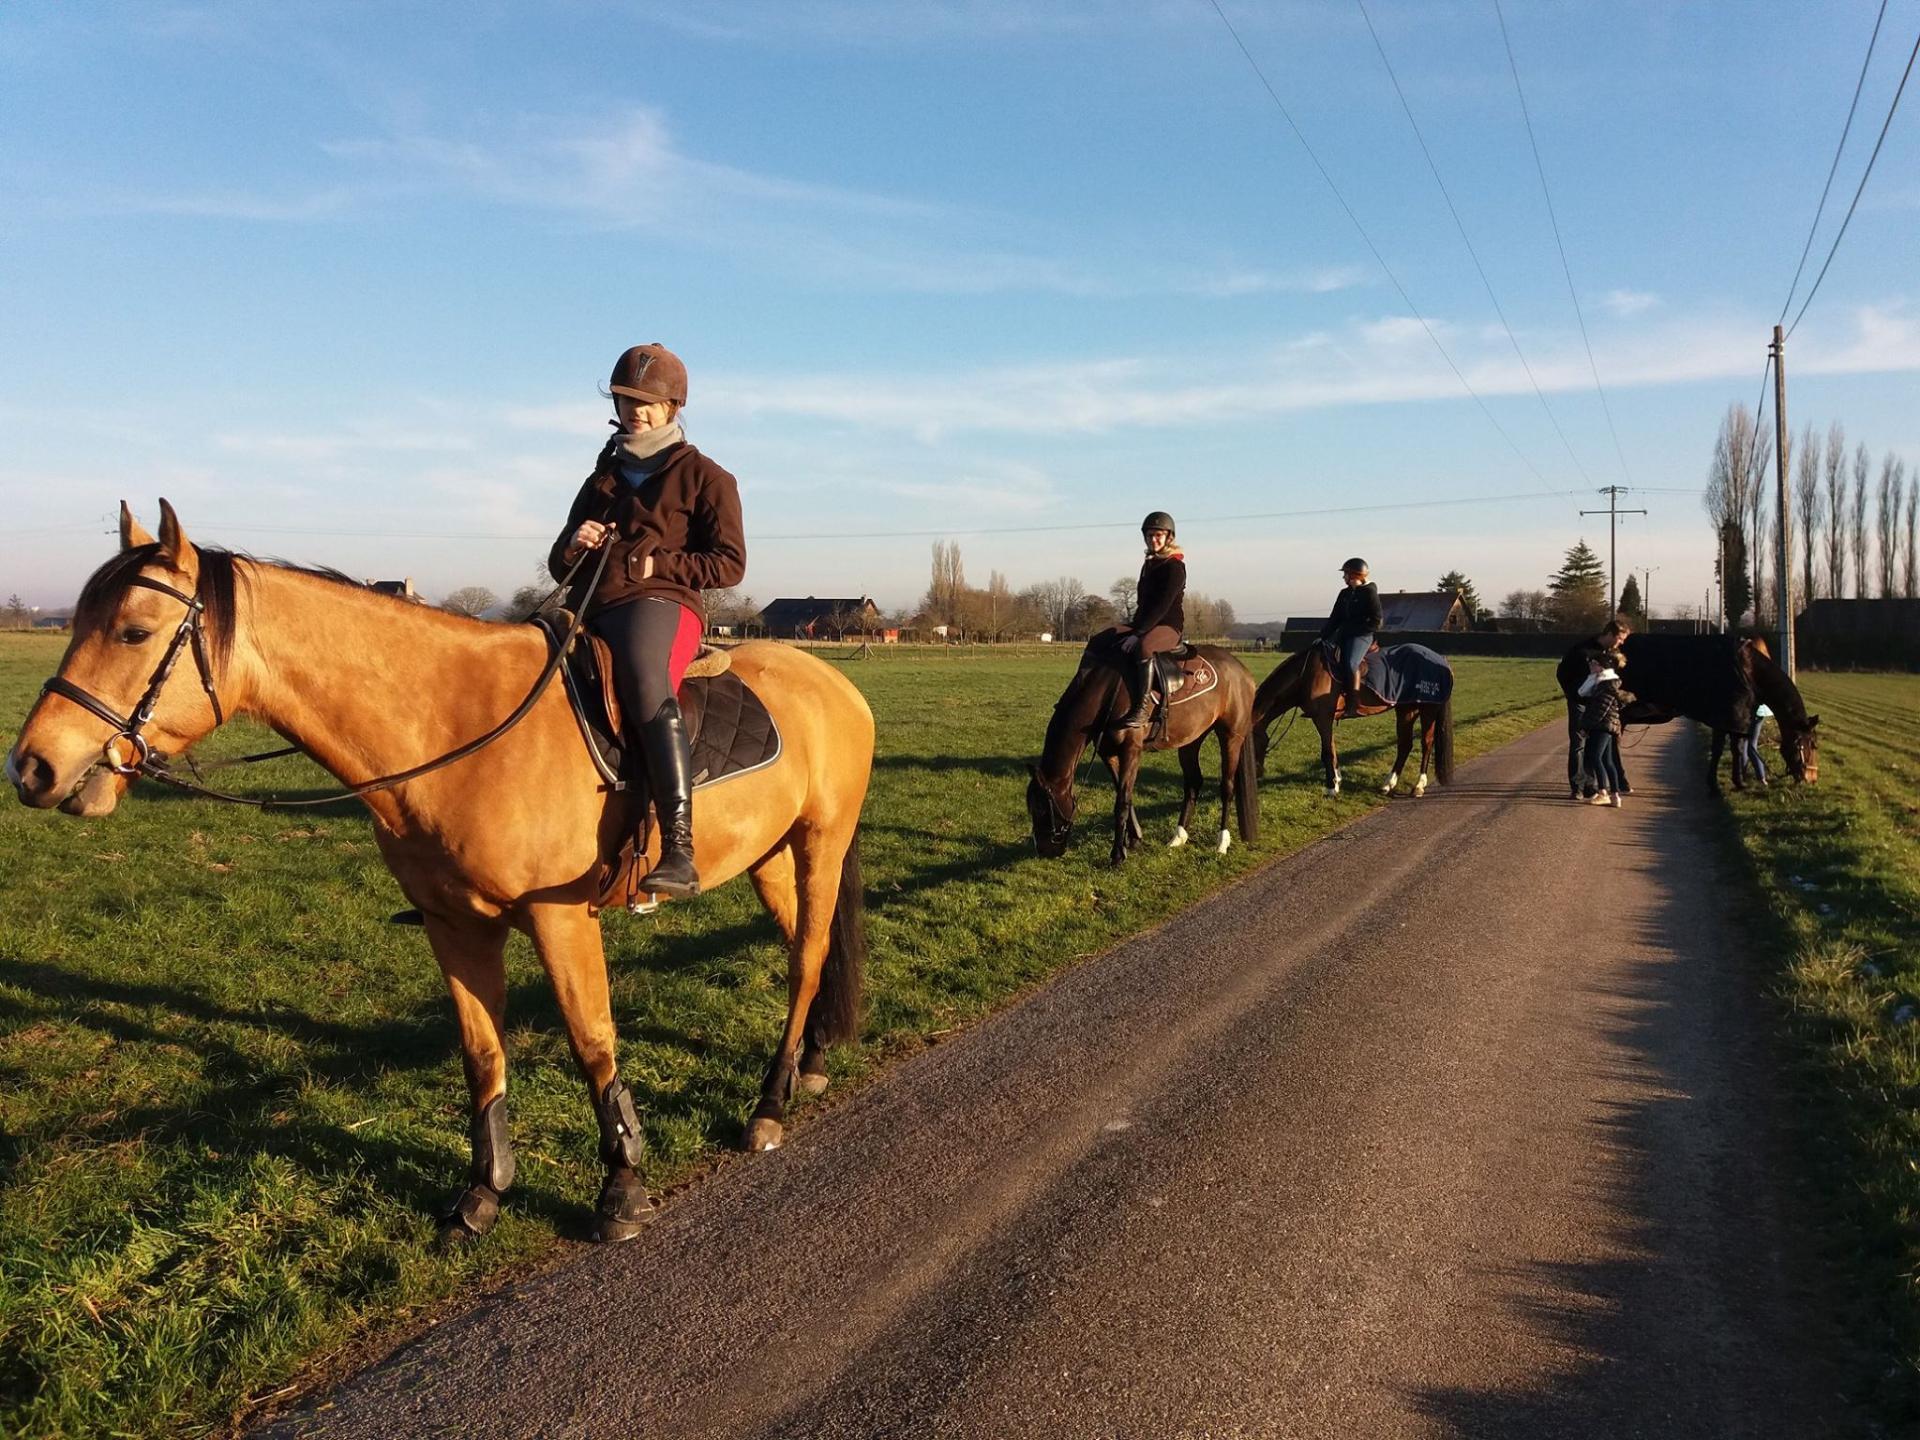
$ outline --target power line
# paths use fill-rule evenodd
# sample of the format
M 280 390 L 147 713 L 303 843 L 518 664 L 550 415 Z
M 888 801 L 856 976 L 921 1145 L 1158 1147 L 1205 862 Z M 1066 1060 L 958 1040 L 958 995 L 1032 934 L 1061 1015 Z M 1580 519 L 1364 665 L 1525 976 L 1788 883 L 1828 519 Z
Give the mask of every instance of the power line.
M 1916 56 L 1920 56 L 1920 36 L 1916 36 L 1916 41 L 1873 150 L 1849 208 L 1822 267 L 1786 334 L 1789 338 L 1797 327 L 1818 290 L 1846 232 L 1875 164 L 1913 68 Z
M 1355 0 L 1398 97 L 1405 115 L 1495 311 L 1542 407 L 1581 478 L 1591 484 L 1591 477 L 1581 463 L 1542 390 L 1512 328 L 1416 120 L 1379 35 L 1363 0 Z
M 1524 120 L 1564 273 L 1597 390 L 1623 473 L 1631 485 L 1632 479 L 1594 356 L 1551 197 L 1543 162 L 1532 125 L 1512 46 L 1499 0 L 1493 0 Z
M 1266 75 L 1216 0 L 1208 1 L 1274 104 L 1382 270 L 1463 387 L 1480 408 L 1483 414 L 1536 479 L 1547 484 L 1546 478 L 1519 447 L 1468 380 L 1386 260 L 1310 144 Z
M 1361 505 L 1305 508 L 1190 518 L 1181 523 L 1189 526 L 1426 509 L 1466 507 L 1563 498 L 1585 492 L 1562 489 L 1509 494 L 1398 501 Z M 1013 535 L 1135 529 L 1132 521 L 1005 526 L 947 526 L 934 528 L 860 532 L 842 531 L 748 535 L 748 545 L 786 542 L 934 538 L 957 535 Z M 552 536 L 488 533 L 453 533 L 383 530 L 358 530 L 201 521 L 197 527 L 212 532 L 365 538 L 482 541 L 509 543 L 549 543 Z
M 1854 118 L 1887 6 L 1887 0 L 1882 0 L 1843 129 L 1797 268 L 1786 299 L 1776 323 L 1783 322 L 1795 294 L 1842 155 Z

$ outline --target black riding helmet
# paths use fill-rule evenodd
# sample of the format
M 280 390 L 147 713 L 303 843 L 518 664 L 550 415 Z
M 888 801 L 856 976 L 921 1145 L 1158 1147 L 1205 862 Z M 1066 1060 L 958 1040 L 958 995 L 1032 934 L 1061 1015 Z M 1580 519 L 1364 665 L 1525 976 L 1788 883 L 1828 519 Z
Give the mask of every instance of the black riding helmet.
M 1141 525 L 1142 534 L 1155 530 L 1165 530 L 1171 537 L 1176 535 L 1175 523 L 1171 515 L 1163 511 L 1156 511 L 1147 515 Z

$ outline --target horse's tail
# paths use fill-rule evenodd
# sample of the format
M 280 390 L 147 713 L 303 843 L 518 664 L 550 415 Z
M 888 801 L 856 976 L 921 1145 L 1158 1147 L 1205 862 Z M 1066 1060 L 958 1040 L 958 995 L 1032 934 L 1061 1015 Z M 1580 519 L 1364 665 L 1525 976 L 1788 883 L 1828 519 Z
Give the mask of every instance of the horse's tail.
M 808 1029 L 821 1045 L 852 1041 L 858 1036 L 867 946 L 864 923 L 864 889 L 860 857 L 859 831 L 857 827 L 842 862 L 840 881 L 819 988 L 809 1011 Z
M 1450 694 L 1443 705 L 1437 722 L 1435 746 L 1436 774 L 1440 784 L 1451 785 L 1454 779 L 1454 733 L 1452 700 Z
M 1237 768 L 1238 773 L 1235 787 L 1237 823 L 1242 841 L 1252 844 L 1259 840 L 1259 802 L 1258 787 L 1260 767 L 1253 736 L 1249 736 L 1248 741 L 1241 746 Z M 1265 737 L 1265 731 L 1254 732 L 1262 742 Z M 1258 748 L 1263 752 L 1265 747 L 1262 743 Z

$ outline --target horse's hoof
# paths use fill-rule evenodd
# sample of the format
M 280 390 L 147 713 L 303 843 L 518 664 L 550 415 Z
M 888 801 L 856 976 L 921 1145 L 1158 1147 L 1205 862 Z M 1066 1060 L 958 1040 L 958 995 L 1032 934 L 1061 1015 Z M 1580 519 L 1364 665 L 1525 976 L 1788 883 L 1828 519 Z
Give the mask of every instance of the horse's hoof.
M 493 1228 L 499 1216 L 500 1196 L 490 1186 L 475 1184 L 467 1187 L 452 1199 L 440 1216 L 434 1248 L 443 1253 L 463 1250 L 483 1237 Z
M 811 1073 L 802 1071 L 797 1078 L 797 1087 L 800 1092 L 809 1096 L 817 1096 L 825 1092 L 829 1086 L 829 1077 L 825 1072 Z
M 1216 854 L 1222 856 L 1227 855 L 1232 843 L 1232 836 L 1228 830 L 1223 829 L 1220 833 L 1216 848 Z
M 749 1122 L 743 1135 L 742 1148 L 749 1152 L 763 1152 L 778 1149 L 782 1143 L 784 1134 L 783 1125 L 779 1121 L 757 1116 Z
M 1124 867 L 1126 859 L 1126 852 L 1117 848 L 1110 858 L 1110 867 L 1116 869 Z
M 623 1242 L 634 1238 L 659 1214 L 639 1177 L 630 1170 L 609 1172 L 597 1201 L 591 1238 L 595 1243 L 610 1244 Z
M 1188 833 L 1184 827 L 1176 827 L 1173 837 L 1168 843 L 1168 848 L 1179 848 L 1187 844 L 1189 839 Z
M 1328 787 L 1324 793 L 1327 799 L 1337 797 L 1338 791 L 1336 787 Z

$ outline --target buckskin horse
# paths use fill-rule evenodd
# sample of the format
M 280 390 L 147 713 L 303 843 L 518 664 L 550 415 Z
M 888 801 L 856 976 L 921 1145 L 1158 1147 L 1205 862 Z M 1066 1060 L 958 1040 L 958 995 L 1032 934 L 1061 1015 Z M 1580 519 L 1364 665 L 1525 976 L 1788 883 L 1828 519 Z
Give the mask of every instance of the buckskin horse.
M 349 787 L 388 786 L 363 795 L 382 856 L 423 921 L 453 999 L 469 1088 L 472 1164 L 460 1195 L 439 1218 L 441 1244 L 456 1244 L 490 1230 L 515 1170 L 504 1098 L 505 943 L 512 929 L 528 933 L 552 986 L 600 1128 L 605 1178 L 596 1206 L 595 1239 L 629 1239 L 651 1215 L 636 1106 L 619 1074 L 604 950 L 594 908 L 604 860 L 633 829 L 622 802 L 603 789 L 560 684 L 551 684 L 550 642 L 534 627 L 482 623 L 378 594 L 346 578 L 193 546 L 165 501 L 157 540 L 122 507 L 120 552 L 89 579 L 76 609 L 71 644 L 8 754 L 5 772 L 25 804 L 96 814 L 109 812 L 135 772 L 165 775 L 164 757 L 185 751 L 234 713 L 248 715 L 280 733 Z M 865 944 L 858 830 L 872 762 L 874 727 L 866 702 L 844 677 L 807 653 L 763 641 L 730 651 L 732 669 L 760 697 L 782 732 L 779 759 L 696 795 L 697 865 L 713 886 L 745 871 L 789 943 L 788 1017 L 743 1138 L 750 1150 L 777 1147 L 791 1096 L 827 1087 L 826 1049 L 856 1035 Z M 519 703 L 525 719 L 501 735 L 496 722 Z M 444 764 L 479 738 L 485 747 Z
M 1707 725 L 1713 734 L 1707 779 L 1710 789 L 1718 789 L 1718 766 L 1729 737 L 1733 738 L 1733 783 L 1736 789 L 1745 788 L 1745 763 L 1741 741 L 1748 734 L 1756 705 L 1766 703 L 1777 721 L 1782 756 L 1788 772 L 1798 781 L 1815 784 L 1818 778 L 1818 715 L 1810 716 L 1796 685 L 1771 656 L 1763 640 L 1726 635 L 1677 635 L 1634 633 L 1625 642 L 1626 665 L 1621 674 L 1623 688 L 1635 698 L 1622 712 L 1622 724 L 1661 724 L 1683 716 Z M 1576 646 L 1562 661 L 1556 674 L 1571 706 L 1579 681 L 1587 676 L 1585 647 Z
M 1230 819 L 1237 816 L 1241 838 L 1251 844 L 1258 839 L 1258 788 L 1249 736 L 1255 682 L 1243 664 L 1227 650 L 1212 645 L 1187 646 L 1184 687 L 1164 699 L 1164 733 L 1114 729 L 1129 704 L 1128 682 L 1121 669 L 1095 656 L 1086 657 L 1054 707 L 1038 764 L 1030 764 L 1026 800 L 1038 854 L 1056 858 L 1067 849 L 1077 807 L 1075 771 L 1089 742 L 1107 766 L 1115 785 L 1111 864 L 1119 866 L 1144 837 L 1133 803 L 1134 787 L 1144 751 L 1178 749 L 1183 779 L 1183 801 L 1171 847 L 1184 846 L 1203 784 L 1200 751 L 1208 735 L 1218 736 L 1222 761 L 1221 824 L 1215 853 L 1225 854 L 1231 845 Z
M 1437 699 L 1413 699 L 1390 704 L 1363 690 L 1358 716 L 1347 710 L 1343 688 L 1335 684 L 1322 644 L 1315 643 L 1287 658 L 1259 685 L 1254 702 L 1254 733 L 1258 769 L 1264 770 L 1271 726 L 1280 714 L 1297 708 L 1312 721 L 1319 733 L 1327 797 L 1338 795 L 1342 779 L 1334 737 L 1335 720 L 1366 717 L 1393 709 L 1397 723 L 1397 753 L 1383 792 L 1390 795 L 1397 790 L 1411 750 L 1417 722 L 1421 744 L 1421 762 L 1412 794 L 1423 797 L 1431 774 L 1442 784 L 1451 784 L 1454 776 L 1454 744 L 1450 670 L 1443 658 L 1422 646 L 1404 645 L 1371 652 L 1363 680 L 1377 673 L 1374 667 L 1389 663 L 1394 652 L 1417 652 L 1420 660 L 1433 663 L 1445 671 L 1445 694 Z

